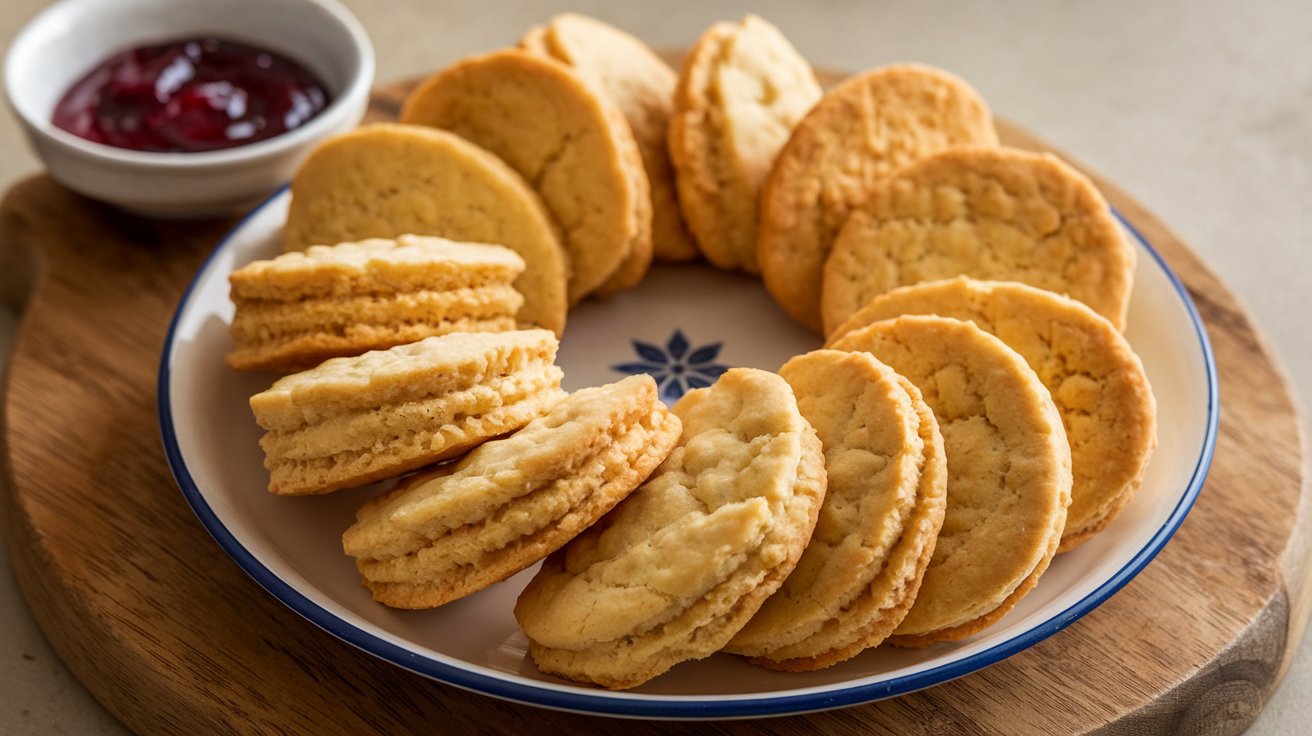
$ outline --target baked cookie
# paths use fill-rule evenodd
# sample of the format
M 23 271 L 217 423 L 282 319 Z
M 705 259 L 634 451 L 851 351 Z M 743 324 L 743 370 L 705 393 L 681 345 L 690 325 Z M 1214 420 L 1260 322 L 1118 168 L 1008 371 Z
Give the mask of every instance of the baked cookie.
M 947 462 L 947 509 L 932 557 L 913 606 L 888 641 L 900 646 L 924 646 L 938 641 L 962 639 L 997 621 L 1033 588 L 1055 554 L 1064 527 L 1071 488 L 1070 451 L 1060 417 L 1047 390 L 1022 358 L 1000 340 L 968 322 L 933 316 L 906 316 L 875 323 L 846 334 L 834 344 L 835 349 L 868 351 L 918 386 L 936 417 L 943 437 Z
M 1141 362 L 1119 330 L 1084 304 L 1060 295 L 1015 282 L 990 282 L 959 278 L 899 288 L 875 298 L 835 331 L 833 341 L 868 324 L 906 314 L 936 315 L 970 321 L 999 338 L 1024 358 L 1049 391 L 1063 420 L 1072 453 L 1072 498 L 1058 553 L 1072 549 L 1104 528 L 1137 492 L 1156 442 L 1156 401 Z
M 903 619 L 914 600 L 944 518 L 946 469 L 943 441 L 932 413 L 912 384 L 867 353 L 819 350 L 789 360 L 779 372 L 793 387 L 801 413 L 815 429 L 824 448 L 828 487 L 813 536 L 794 571 L 725 649 L 752 657 L 753 662 L 773 669 L 799 671 L 819 669 L 847 659 L 883 641 Z
M 642 374 L 606 386 L 579 390 L 510 436 L 481 445 L 456 464 L 440 466 L 404 479 L 394 489 L 366 503 L 342 538 L 345 553 L 354 557 L 363 581 L 378 602 L 398 608 L 432 608 L 493 585 L 538 561 L 585 529 L 646 480 L 673 447 L 680 434 L 680 421 L 661 404 L 653 379 Z
M 541 671 L 614 689 L 633 688 L 683 661 L 706 657 L 722 648 L 793 569 L 815 525 L 826 482 L 819 439 L 799 413 L 792 391 L 779 375 L 741 367 L 726 372 L 712 387 L 688 392 L 672 409 L 684 424 L 680 442 L 652 478 L 597 523 L 547 559 L 516 602 L 515 615 L 530 640 L 530 655 Z
M 562 334 L 566 318 L 566 257 L 543 205 L 521 177 L 493 155 L 450 133 L 422 127 L 378 123 L 337 136 L 316 148 L 297 172 L 291 187 L 292 196 L 284 232 L 284 250 L 293 251 L 316 245 L 411 234 L 440 236 L 458 241 L 502 244 L 523 257 L 527 267 L 512 283 L 525 300 L 516 317 L 522 326 L 536 325 Z
M 311 246 L 307 251 L 284 254 L 273 259 L 253 262 L 231 273 L 229 279 L 235 310 L 231 330 L 236 346 L 227 356 L 228 366 L 238 369 L 292 372 L 309 368 L 331 357 L 357 355 L 448 333 L 512 330 L 523 298 L 510 284 L 524 269 L 524 260 L 513 251 L 500 246 L 458 243 L 434 237 L 403 235 L 394 240 L 374 239 L 331 246 Z
M 900 286 L 963 275 L 984 279 L 1018 281 L 1080 299 L 1120 329 L 1125 326 L 1136 258 L 1102 195 L 1087 178 L 1052 155 L 1002 148 L 975 148 L 947 151 L 916 162 L 875 186 L 866 204 L 854 211 L 840 232 L 824 267 L 822 310 L 826 331 L 831 331 L 876 296 Z
M 681 207 L 701 251 L 714 266 L 760 274 L 756 253 L 758 202 L 761 185 L 793 128 L 823 93 L 811 68 L 776 27 L 754 15 L 747 15 L 738 24 L 714 23 L 687 53 L 680 71 L 669 132 L 669 148 L 674 163 Z
M 447 129 L 496 154 L 524 177 L 541 197 L 559 230 L 570 262 L 569 297 L 572 304 L 608 284 L 612 289 L 639 281 L 651 259 L 651 200 L 648 181 L 632 131 L 619 110 L 565 65 L 548 58 L 514 49 L 464 59 L 427 79 L 407 98 L 400 118 L 406 123 Z M 631 263 L 622 268 L 626 259 L 637 259 L 637 268 Z M 618 283 L 607 284 L 618 273 Z
M 653 258 L 658 261 L 677 262 L 695 259 L 699 253 L 684 223 L 677 199 L 673 169 L 666 143 L 676 80 L 675 71 L 641 40 L 619 29 L 587 16 L 565 13 L 552 18 L 548 24 L 530 29 L 519 41 L 520 48 L 552 58 L 567 65 L 585 81 L 601 91 L 624 115 L 633 133 L 649 180 L 652 205 Z
M 997 145 L 991 113 L 979 94 L 958 76 L 924 65 L 895 65 L 879 68 L 848 79 L 829 90 L 799 124 L 779 154 L 761 191 L 758 255 L 764 283 L 779 304 L 794 318 L 816 331 L 821 331 L 820 300 L 822 273 L 826 257 L 849 213 L 867 198 L 873 185 L 903 165 L 946 149 L 964 145 Z
M 358 356 L 331 359 L 309 370 L 284 377 L 249 400 L 256 421 L 266 432 L 260 441 L 271 476 L 269 491 L 283 495 L 317 494 L 397 476 L 422 466 L 459 455 L 484 441 L 515 430 L 548 411 L 565 395 L 559 387 L 562 372 L 553 364 L 558 342 L 546 329 L 494 333 L 453 333 Z

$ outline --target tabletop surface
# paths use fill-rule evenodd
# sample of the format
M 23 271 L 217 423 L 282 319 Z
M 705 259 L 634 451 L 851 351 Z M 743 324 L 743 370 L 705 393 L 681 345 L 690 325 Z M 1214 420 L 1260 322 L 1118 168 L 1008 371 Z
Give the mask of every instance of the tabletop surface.
M 1301 0 L 1236 4 L 1221 0 L 1031 4 L 1012 0 L 987 4 L 892 1 L 877 4 L 848 0 L 801 3 L 761 0 L 751 5 L 716 1 L 629 4 L 581 1 L 569 5 L 522 1 L 467 4 L 429 0 L 343 0 L 362 21 L 376 45 L 379 81 L 414 77 L 466 55 L 512 43 L 525 28 L 565 9 L 590 14 L 632 31 L 659 49 L 686 46 L 711 22 L 754 12 L 776 23 L 815 66 L 857 70 L 895 61 L 922 61 L 953 70 L 979 88 L 995 111 L 1071 154 L 1124 189 L 1175 230 L 1227 283 L 1266 334 L 1302 396 L 1312 395 L 1312 332 L 1302 324 L 1308 302 L 1300 277 L 1312 276 L 1312 53 L 1306 48 L 1312 5 Z M 0 734 L 119 734 L 125 731 L 71 677 L 38 631 L 7 569 L 0 577 L 0 676 L 7 696 L 0 700 Z M 1303 733 L 1312 711 L 1312 639 L 1305 639 L 1293 667 L 1250 732 L 1259 736 Z M 10 115 L 0 117 L 0 180 L 6 187 L 39 169 Z M 45 0 L 6 0 L 0 4 L 0 40 L 6 47 L 24 21 L 49 3 Z M 7 354 L 17 320 L 0 308 L 0 355 Z

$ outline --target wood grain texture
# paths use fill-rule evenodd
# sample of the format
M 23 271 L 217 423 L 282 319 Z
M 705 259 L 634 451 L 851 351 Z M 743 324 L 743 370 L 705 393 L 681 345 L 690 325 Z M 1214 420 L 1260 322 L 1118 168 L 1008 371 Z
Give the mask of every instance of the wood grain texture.
M 16 184 L 0 206 L 0 256 L 9 266 L 0 277 L 0 298 L 26 304 L 5 394 L 4 454 L 10 481 L 4 500 L 5 539 L 21 586 L 45 633 L 80 680 L 121 720 L 139 733 L 585 733 L 639 735 L 663 733 L 789 734 L 1072 733 L 1238 733 L 1253 720 L 1286 667 L 1308 617 L 1308 506 L 1305 500 L 1301 426 L 1284 378 L 1251 322 L 1220 281 L 1159 221 L 1108 182 L 1098 182 L 1113 204 L 1154 244 L 1187 285 L 1206 323 L 1217 357 L 1223 405 L 1216 459 L 1197 504 L 1171 542 L 1147 569 L 1106 603 L 1056 636 L 974 675 L 898 699 L 806 716 L 704 724 L 635 722 L 569 715 L 496 701 L 415 676 L 350 648 L 300 618 L 248 579 L 204 532 L 173 483 L 158 437 L 154 395 L 158 361 L 171 315 L 191 277 L 232 222 L 184 225 L 143 221 L 82 199 L 42 176 Z M 372 115 L 390 118 L 406 88 L 380 90 Z M 1009 125 L 1000 125 L 1008 143 L 1044 150 L 1042 142 Z

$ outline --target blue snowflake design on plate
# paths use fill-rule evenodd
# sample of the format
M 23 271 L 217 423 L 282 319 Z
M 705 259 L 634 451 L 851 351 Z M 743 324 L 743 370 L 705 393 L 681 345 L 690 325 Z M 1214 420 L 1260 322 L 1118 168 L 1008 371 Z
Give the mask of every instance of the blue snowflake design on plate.
M 677 400 L 691 389 L 708 387 L 730 367 L 715 362 L 722 348 L 723 342 L 711 343 L 693 348 L 682 330 L 676 329 L 663 347 L 635 339 L 630 342 L 641 361 L 611 365 L 612 370 L 628 374 L 648 373 L 657 382 L 661 398 L 672 401 Z

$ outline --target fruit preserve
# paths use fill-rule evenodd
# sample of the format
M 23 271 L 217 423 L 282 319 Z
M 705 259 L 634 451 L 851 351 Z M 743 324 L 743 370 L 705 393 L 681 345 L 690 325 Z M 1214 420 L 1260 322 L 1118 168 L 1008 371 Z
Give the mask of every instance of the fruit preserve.
M 113 55 L 68 89 L 56 107 L 51 120 L 58 127 L 87 140 L 127 149 L 156 152 L 204 152 L 254 143 L 299 127 L 319 113 L 330 101 L 325 85 L 303 66 L 281 55 L 238 42 L 214 38 L 199 38 L 139 47 Z

